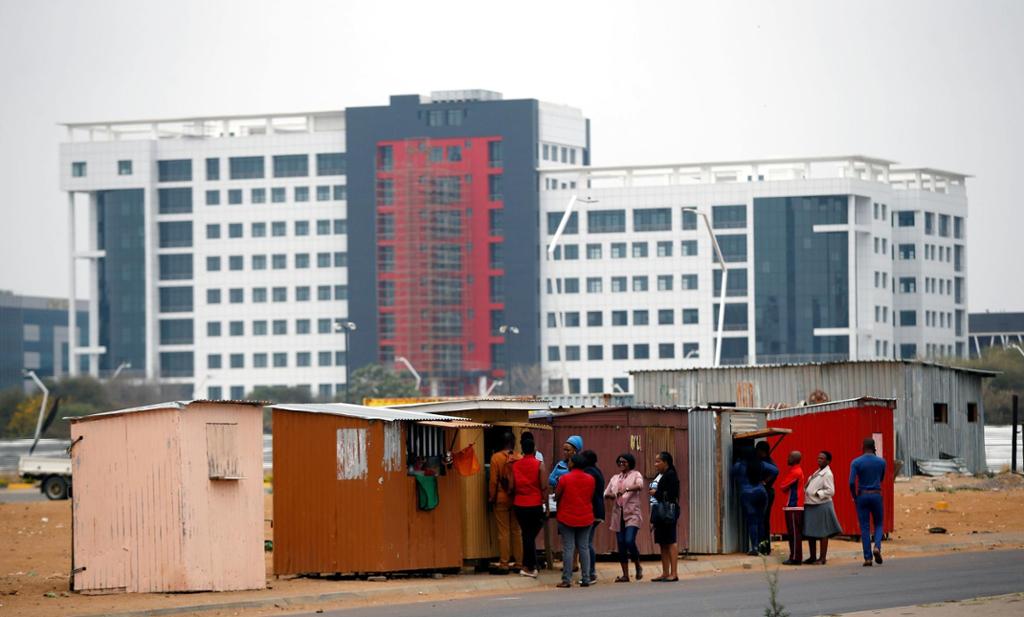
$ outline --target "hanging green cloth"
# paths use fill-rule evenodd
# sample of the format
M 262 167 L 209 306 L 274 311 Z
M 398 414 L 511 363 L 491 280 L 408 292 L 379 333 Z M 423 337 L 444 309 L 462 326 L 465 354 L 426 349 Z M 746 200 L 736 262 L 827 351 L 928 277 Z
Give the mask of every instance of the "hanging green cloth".
M 415 477 L 417 486 L 418 504 L 419 509 L 427 511 L 435 509 L 439 502 L 437 476 L 429 475 L 416 474 Z

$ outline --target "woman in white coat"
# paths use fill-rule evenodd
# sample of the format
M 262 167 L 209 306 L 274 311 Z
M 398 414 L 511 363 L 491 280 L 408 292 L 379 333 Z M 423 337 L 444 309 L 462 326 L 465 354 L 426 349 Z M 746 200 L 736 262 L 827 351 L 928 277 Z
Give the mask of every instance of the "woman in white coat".
M 829 538 L 841 533 L 842 529 L 834 509 L 833 498 L 835 491 L 834 477 L 829 465 L 832 460 L 832 454 L 827 451 L 821 451 L 817 459 L 818 468 L 807 480 L 805 490 L 804 528 L 803 534 L 808 540 L 809 558 L 802 563 L 822 565 L 826 564 Z M 817 555 L 816 545 L 820 541 L 821 546 L 820 559 Z

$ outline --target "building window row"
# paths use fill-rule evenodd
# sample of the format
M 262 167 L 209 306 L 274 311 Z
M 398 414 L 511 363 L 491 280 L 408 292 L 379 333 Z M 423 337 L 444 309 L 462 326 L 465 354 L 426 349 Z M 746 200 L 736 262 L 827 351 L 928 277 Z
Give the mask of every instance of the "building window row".
M 651 280 L 654 279 L 654 288 L 658 291 L 673 291 L 675 275 L 666 274 L 650 276 L 646 275 L 622 276 L 610 276 L 608 289 L 613 293 L 634 292 L 646 292 L 651 290 Z M 561 278 L 547 279 L 546 284 L 546 290 L 548 294 L 580 294 L 580 279 L 576 277 Z M 604 288 L 602 277 L 586 277 L 586 293 L 604 293 Z M 680 278 L 680 290 L 698 290 L 697 274 L 682 274 Z
M 540 156 L 543 161 L 559 162 L 571 165 L 577 165 L 577 150 L 579 150 L 581 160 L 583 150 L 570 146 L 563 146 L 542 142 Z
M 605 379 L 598 377 L 596 378 L 587 378 L 587 392 L 593 394 L 599 394 L 607 392 L 604 389 Z M 612 387 L 612 391 L 619 393 L 623 393 L 628 391 L 629 381 L 627 377 L 617 377 L 611 379 Z M 548 392 L 552 394 L 562 394 L 564 386 L 562 379 L 548 379 Z M 581 380 L 578 378 L 568 378 L 568 394 L 580 394 Z
M 953 247 L 929 244 L 925 243 L 924 245 L 924 259 L 927 260 L 945 262 L 949 263 L 953 261 Z
M 932 277 L 925 277 L 925 293 L 944 295 L 953 295 L 953 279 L 947 279 Z
M 347 267 L 347 252 L 319 252 L 317 253 L 297 253 L 292 256 L 292 268 L 297 269 L 309 269 L 315 264 L 315 268 L 332 268 Z M 281 253 L 268 255 L 264 254 L 250 255 L 250 271 L 260 271 L 269 269 L 276 270 L 283 270 L 288 268 L 288 254 Z M 230 255 L 225 259 L 220 256 L 206 256 L 206 272 L 217 272 L 223 269 L 231 271 L 245 271 L 245 257 L 241 255 Z
M 606 233 L 625 233 L 627 229 L 627 209 L 594 209 L 586 211 L 587 232 L 591 234 Z M 632 231 L 637 233 L 667 231 L 674 229 L 672 219 L 672 208 L 638 208 L 631 210 L 632 222 Z M 711 207 L 713 228 L 726 230 L 745 229 L 747 225 L 747 205 L 715 205 Z M 680 216 L 682 230 L 697 230 L 697 215 L 693 207 L 682 207 Z M 547 233 L 552 236 L 556 231 L 564 212 L 547 212 Z M 580 234 L 577 213 L 573 212 L 562 234 Z
M 210 206 L 217 206 L 222 204 L 222 194 L 226 191 L 226 204 L 231 205 L 244 205 L 245 201 L 245 189 L 228 189 L 224 191 L 212 189 L 205 191 L 205 205 Z M 347 201 L 347 185 L 319 185 L 314 187 L 313 197 L 317 202 L 340 201 Z M 307 203 L 311 201 L 310 186 L 294 186 L 292 190 L 292 203 Z M 249 189 L 249 204 L 263 204 L 268 202 L 268 193 L 266 188 L 259 187 Z M 269 193 L 270 203 L 287 203 L 287 187 L 271 187 Z M 191 190 L 186 188 L 177 190 Z
M 215 338 L 225 336 L 233 337 L 254 336 L 284 336 L 290 334 L 289 329 L 290 321 L 286 319 L 275 319 L 273 320 L 252 320 L 249 324 L 248 332 L 246 328 L 246 321 L 241 320 L 221 321 L 207 321 L 206 326 L 206 333 L 207 337 Z M 294 319 L 291 325 L 293 334 L 300 335 L 308 335 L 313 333 L 314 327 L 317 334 L 330 334 L 335 332 L 335 325 L 341 318 L 319 318 L 314 320 L 307 318 Z
M 646 309 L 622 310 L 610 310 L 608 323 L 612 326 L 645 326 L 652 324 L 652 315 L 657 325 L 675 325 L 676 309 L 666 308 L 650 310 Z M 605 325 L 605 314 L 603 310 L 582 312 L 576 311 L 567 311 L 562 313 L 563 323 L 561 327 L 601 327 Z M 699 323 L 699 308 L 682 308 L 679 323 L 686 325 L 695 325 Z M 559 327 L 557 313 L 549 311 L 546 315 L 546 324 L 549 329 Z M 731 304 L 727 304 L 727 318 L 730 311 Z
M 336 301 L 348 299 L 348 285 L 332 284 L 330 285 L 302 286 L 295 286 L 291 297 L 296 302 L 323 301 Z M 279 286 L 267 287 L 261 286 L 251 288 L 249 295 L 251 302 L 257 304 L 270 302 L 279 303 L 289 301 L 289 286 Z M 245 302 L 245 288 L 227 288 L 226 299 L 227 303 L 234 304 L 241 304 Z M 221 288 L 208 288 L 206 292 L 206 304 L 211 305 L 221 304 L 226 300 Z
M 347 234 L 347 219 L 318 219 L 314 221 L 302 220 L 292 222 L 293 236 L 309 236 L 313 234 L 320 236 Z M 239 239 L 244 237 L 244 223 L 239 222 L 235 223 L 211 223 L 206 225 L 206 239 L 218 239 L 225 237 L 232 239 Z M 287 221 L 273 221 L 269 223 L 263 222 L 251 222 L 249 228 L 249 234 L 251 238 L 266 238 L 269 230 L 271 237 L 287 237 Z M 222 235 L 222 230 L 226 230 L 226 236 Z
M 953 312 L 935 311 L 924 311 L 925 315 L 925 326 L 927 327 L 952 329 L 954 327 Z
M 283 368 L 294 366 L 300 368 L 317 367 L 345 366 L 345 351 L 326 351 L 266 352 L 221 354 L 217 353 L 207 354 L 206 361 L 208 369 Z

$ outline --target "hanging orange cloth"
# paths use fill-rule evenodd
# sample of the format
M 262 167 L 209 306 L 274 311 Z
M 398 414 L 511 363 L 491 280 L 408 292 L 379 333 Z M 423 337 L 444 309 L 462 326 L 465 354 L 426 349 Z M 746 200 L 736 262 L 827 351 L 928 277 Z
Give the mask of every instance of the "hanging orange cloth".
M 453 454 L 453 465 L 456 471 L 462 476 L 471 476 L 479 472 L 481 468 L 480 464 L 477 458 L 472 443 L 469 446 Z

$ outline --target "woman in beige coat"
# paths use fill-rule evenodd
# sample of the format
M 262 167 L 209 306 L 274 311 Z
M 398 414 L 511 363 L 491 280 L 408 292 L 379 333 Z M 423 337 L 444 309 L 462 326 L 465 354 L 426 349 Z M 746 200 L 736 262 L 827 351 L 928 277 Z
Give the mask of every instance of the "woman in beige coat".
M 641 526 L 642 519 L 641 510 L 641 492 L 645 486 L 642 474 L 634 469 L 636 463 L 633 454 L 625 453 L 618 456 L 616 462 L 619 472 L 610 479 L 604 493 L 605 500 L 614 500 L 614 505 L 610 519 L 610 529 L 616 533 L 619 559 L 623 575 L 616 578 L 614 582 L 629 582 L 628 564 L 630 559 L 634 562 L 637 581 L 643 578 L 643 570 L 639 562 L 640 557 L 636 542 L 636 536 Z
M 805 490 L 804 526 L 803 534 L 808 540 L 809 558 L 802 563 L 822 565 L 826 564 L 829 538 L 841 533 L 842 529 L 834 509 L 833 498 L 835 491 L 834 476 L 829 466 L 833 455 L 827 451 L 821 451 L 817 459 L 818 469 L 807 479 Z M 821 544 L 820 558 L 817 557 L 816 545 L 819 540 Z

